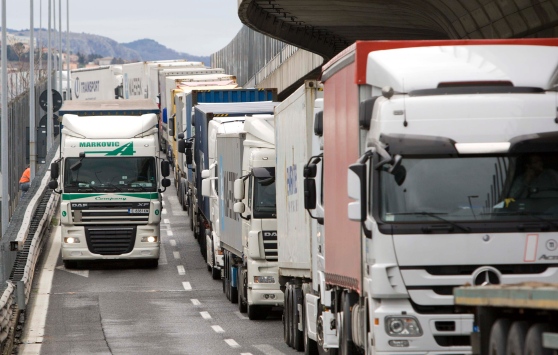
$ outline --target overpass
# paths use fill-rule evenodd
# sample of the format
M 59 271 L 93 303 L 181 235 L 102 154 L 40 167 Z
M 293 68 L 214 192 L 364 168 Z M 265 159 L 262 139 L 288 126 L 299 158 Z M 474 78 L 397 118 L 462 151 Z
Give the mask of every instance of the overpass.
M 558 0 L 352 0 L 238 0 L 238 15 L 243 23 L 254 30 L 319 55 L 327 60 L 357 40 L 440 39 L 479 39 L 502 38 L 543 37 L 558 37 Z

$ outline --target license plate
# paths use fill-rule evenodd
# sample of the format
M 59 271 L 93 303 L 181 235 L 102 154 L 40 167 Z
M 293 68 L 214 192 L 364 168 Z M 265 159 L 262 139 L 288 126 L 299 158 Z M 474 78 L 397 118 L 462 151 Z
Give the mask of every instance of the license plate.
M 149 213 L 149 209 L 129 209 L 129 214 L 147 214 Z

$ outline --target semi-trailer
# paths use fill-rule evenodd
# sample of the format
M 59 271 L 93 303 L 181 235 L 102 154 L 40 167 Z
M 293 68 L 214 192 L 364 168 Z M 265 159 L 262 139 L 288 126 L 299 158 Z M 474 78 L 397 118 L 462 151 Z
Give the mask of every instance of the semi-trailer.
M 454 305 L 453 288 L 486 279 L 503 284 L 527 281 L 558 282 L 558 274 L 552 260 L 539 257 L 548 241 L 556 239 L 556 214 L 550 206 L 556 206 L 546 188 L 525 188 L 525 172 L 531 159 L 556 169 L 553 148 L 556 135 L 556 81 L 558 41 L 554 39 L 519 39 L 515 40 L 413 41 L 357 42 L 324 66 L 321 79 L 324 85 L 323 136 L 323 169 L 321 190 L 315 190 L 316 158 L 305 167 L 305 206 L 312 212 L 317 200 L 322 199 L 324 251 L 324 279 L 319 281 L 318 289 L 295 298 L 305 322 L 298 322 L 297 329 L 324 349 L 341 353 L 394 354 L 411 353 L 471 354 L 469 334 L 473 326 L 473 316 Z
M 159 110 L 152 100 L 66 101 L 60 111 L 62 116 L 61 147 L 61 158 L 51 165 L 51 180 L 49 187 L 62 195 L 60 213 L 62 246 L 61 251 L 62 260 L 67 268 L 77 267 L 77 262 L 120 259 L 141 261 L 152 267 L 157 267 L 160 254 L 160 226 L 162 206 L 162 193 L 169 184 L 169 163 L 158 158 L 157 119 L 156 114 Z
M 122 77 L 122 65 L 109 65 L 107 66 L 101 66 L 93 68 L 84 68 L 71 70 L 71 96 L 72 100 L 109 100 L 122 98 L 123 94 Z
M 283 305 L 283 294 L 279 287 L 277 269 L 277 232 L 275 198 L 275 170 L 274 123 L 273 115 L 258 114 L 244 117 L 231 129 L 221 130 L 216 135 L 216 160 L 209 170 L 203 171 L 202 194 L 212 199 L 212 210 L 216 210 L 219 215 L 213 215 L 212 229 L 219 241 L 224 260 L 223 286 L 226 297 L 233 303 L 238 302 L 240 312 L 247 312 L 250 320 L 265 318 L 272 308 Z

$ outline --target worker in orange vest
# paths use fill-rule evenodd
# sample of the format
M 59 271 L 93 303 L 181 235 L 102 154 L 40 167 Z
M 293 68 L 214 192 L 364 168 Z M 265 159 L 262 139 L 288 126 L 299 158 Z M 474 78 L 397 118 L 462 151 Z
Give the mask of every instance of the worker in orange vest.
M 31 173 L 30 170 L 30 166 L 28 165 L 26 169 L 24 171 L 21 177 L 19 183 L 21 191 L 22 189 L 23 194 L 22 196 L 26 195 L 25 194 L 28 190 L 30 186 L 30 177 Z

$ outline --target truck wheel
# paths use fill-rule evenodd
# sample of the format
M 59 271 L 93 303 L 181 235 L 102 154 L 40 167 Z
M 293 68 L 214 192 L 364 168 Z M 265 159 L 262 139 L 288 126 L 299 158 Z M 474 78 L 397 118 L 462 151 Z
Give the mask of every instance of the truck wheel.
M 65 260 L 63 261 L 65 269 L 73 269 L 77 268 L 77 261 L 73 260 Z
M 230 291 L 231 295 L 230 299 L 231 303 L 236 304 L 238 301 L 238 288 L 236 287 L 232 287 L 231 285 Z
M 247 312 L 247 301 L 245 296 L 247 295 L 246 275 L 242 268 L 238 275 L 239 295 L 238 300 L 239 310 L 242 314 Z
M 506 347 L 509 330 L 512 322 L 508 319 L 498 319 L 492 326 L 489 339 L 489 354 L 494 355 L 502 355 L 506 354 Z
M 531 326 L 528 331 L 525 342 L 524 355 L 553 355 L 553 350 L 542 347 L 542 334 L 545 332 L 552 331 L 552 329 L 548 324 L 538 323 Z
M 347 292 L 343 292 L 341 299 L 342 313 L 342 322 L 340 331 L 340 335 L 339 354 L 344 355 L 351 355 L 357 353 L 357 349 L 352 340 L 351 304 L 350 299 L 350 294 Z
M 290 319 L 292 313 L 290 308 L 291 292 L 291 287 L 290 283 L 286 283 L 285 288 L 284 302 L 283 313 L 283 317 L 284 339 L 285 343 L 290 347 L 292 347 L 292 340 L 291 323 Z
M 247 307 L 247 311 L 248 317 L 250 320 L 262 320 L 266 318 L 266 314 L 265 309 L 261 306 L 252 305 L 248 305 Z
M 302 290 L 294 285 L 292 287 L 291 300 L 292 314 L 291 321 L 293 338 L 292 339 L 292 346 L 295 350 L 299 351 L 303 351 L 303 332 L 298 329 L 298 324 L 300 317 L 299 309 L 298 307 L 302 298 L 301 293 L 302 295 Z
M 177 192 L 177 194 L 178 200 L 181 205 L 183 204 L 183 200 L 182 195 L 183 197 L 182 190 L 182 184 L 180 180 L 176 180 L 178 181 Z
M 319 353 L 317 342 L 309 338 L 308 334 L 307 319 L 308 315 L 306 307 L 306 302 L 304 293 L 302 294 L 304 295 L 303 302 L 303 313 L 301 317 L 303 324 L 304 351 L 305 355 L 318 355 Z
M 529 329 L 529 323 L 526 321 L 514 321 L 509 330 L 506 349 L 506 354 L 511 355 L 523 355 L 523 351 L 525 346 L 525 341 L 528 329 Z

